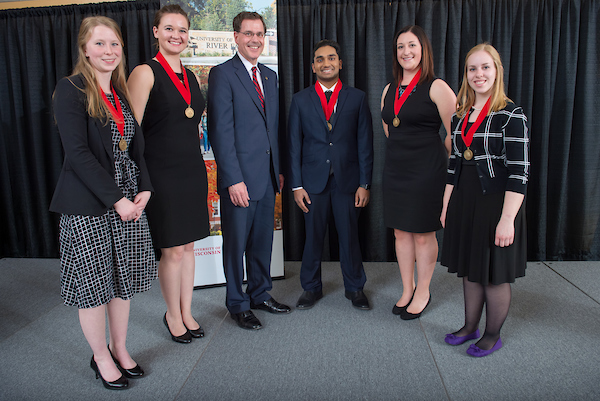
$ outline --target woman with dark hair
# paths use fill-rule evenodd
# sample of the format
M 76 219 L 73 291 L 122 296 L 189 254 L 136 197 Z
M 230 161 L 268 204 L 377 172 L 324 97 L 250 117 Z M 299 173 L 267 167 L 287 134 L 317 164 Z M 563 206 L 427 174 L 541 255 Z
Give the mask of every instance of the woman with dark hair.
M 200 118 L 205 107 L 205 101 L 200 90 L 199 79 L 194 73 L 184 68 L 179 55 L 187 46 L 189 34 L 189 19 L 179 5 L 170 4 L 161 8 L 155 15 L 153 30 L 159 50 L 155 58 L 136 67 L 131 74 L 128 83 L 132 98 L 132 108 L 143 129 L 146 142 L 145 157 L 155 190 L 152 201 L 148 205 L 148 217 L 155 247 L 160 248 L 159 278 L 162 292 L 167 308 L 163 321 L 173 341 L 181 343 L 190 343 L 193 338 L 204 337 L 204 331 L 192 314 L 191 308 L 195 270 L 194 242 L 209 235 L 207 200 L 208 187 L 206 170 L 200 145 L 199 130 Z
M 441 125 L 449 132 L 450 119 L 455 109 L 456 98 L 451 88 L 442 80 L 435 77 L 431 44 L 422 28 L 418 26 L 407 26 L 394 35 L 392 59 L 393 63 L 394 81 L 384 88 L 381 100 L 382 122 L 387 139 L 383 179 L 384 218 L 386 226 L 394 229 L 396 254 L 403 284 L 402 295 L 391 311 L 405 320 L 418 318 L 429 304 L 431 298 L 429 287 L 437 259 L 438 247 L 435 232 L 441 228 L 440 220 L 447 162 L 447 152 L 438 133 Z M 415 261 L 418 279 L 416 284 L 414 275 Z
M 144 139 L 129 107 L 129 94 L 125 79 L 125 62 L 122 56 L 123 41 L 119 27 L 113 20 L 105 17 L 87 17 L 81 24 L 78 39 L 79 57 L 72 76 L 61 79 L 57 86 L 53 98 L 54 112 L 65 155 L 64 163 L 50 207 L 51 211 L 60 213 L 61 294 L 65 304 L 77 306 L 82 330 L 93 352 L 90 365 L 107 389 L 123 389 L 128 387 L 128 379 L 144 376 L 144 371 L 133 361 L 126 348 L 126 340 L 131 297 L 136 293 L 148 290 L 157 273 L 154 252 L 144 209 L 153 190 L 143 156 Z M 105 315 L 108 315 L 110 340 L 107 348 Z
M 456 346 L 480 337 L 478 328 L 485 303 L 486 309 L 486 324 L 484 334 L 476 344 L 471 344 L 466 353 L 475 357 L 483 357 L 501 348 L 500 330 L 508 314 L 511 297 L 511 283 L 525 275 L 527 256 L 524 196 L 526 192 L 529 173 L 529 140 L 527 120 L 521 107 L 516 106 L 505 94 L 501 59 L 496 49 L 484 42 L 471 49 L 466 58 L 463 81 L 458 97 L 458 109 L 452 120 L 452 153 L 450 157 L 442 218 L 445 229 L 441 263 L 451 272 L 463 278 L 465 309 L 465 324 L 460 330 L 446 335 L 445 342 Z

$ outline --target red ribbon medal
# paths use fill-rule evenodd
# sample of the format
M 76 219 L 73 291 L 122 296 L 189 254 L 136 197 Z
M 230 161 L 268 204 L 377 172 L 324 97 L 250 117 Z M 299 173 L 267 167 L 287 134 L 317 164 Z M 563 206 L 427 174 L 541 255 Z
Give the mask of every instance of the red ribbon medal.
M 342 83 L 339 79 L 336 87 L 331 96 L 328 103 L 325 94 L 318 80 L 315 84 L 315 89 L 320 99 L 323 111 L 324 111 L 327 122 L 328 129 L 331 131 L 333 127 L 329 121 L 334 110 L 338 97 L 340 91 L 342 87 Z
M 400 88 L 400 82 L 397 88 L 394 100 L 394 112 L 395 116 L 393 122 L 394 127 L 398 127 L 400 124 L 400 120 L 398 117 L 399 112 L 406 100 L 412 92 L 412 91 L 417 84 L 420 78 L 421 74 L 421 68 L 417 73 L 412 79 L 406 89 L 398 99 L 398 96 Z
M 159 51 L 156 56 L 157 60 L 165 70 L 173 83 L 180 93 L 184 100 L 188 105 L 185 111 L 186 117 L 191 118 L 194 116 L 194 111 L 191 107 L 191 93 L 186 72 L 180 60 L 180 62 L 184 83 L 182 83 L 176 75 L 173 70 L 164 57 Z
M 121 140 L 119 142 L 119 146 L 120 150 L 125 151 L 127 148 L 127 143 L 124 138 L 124 117 L 121 105 L 118 97 L 115 91 L 111 81 L 111 92 L 113 95 L 115 101 L 116 109 L 108 99 L 106 95 L 103 90 L 99 86 L 99 91 L 112 116 L 113 121 L 116 123 L 119 132 L 121 136 Z
M 491 102 L 491 97 L 489 97 L 483 108 L 477 118 L 468 131 L 465 136 L 465 131 L 467 126 L 470 113 L 470 109 L 466 114 L 464 118 L 462 127 L 461 132 L 461 136 L 467 148 L 463 153 L 464 160 L 471 160 L 473 157 L 473 153 L 470 148 L 474 135 L 474 134 L 486 116 L 489 110 Z

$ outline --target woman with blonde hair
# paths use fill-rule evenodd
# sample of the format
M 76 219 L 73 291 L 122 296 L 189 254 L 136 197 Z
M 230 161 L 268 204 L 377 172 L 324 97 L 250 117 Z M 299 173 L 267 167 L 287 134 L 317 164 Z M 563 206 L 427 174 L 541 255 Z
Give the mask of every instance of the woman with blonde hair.
M 524 201 L 529 175 L 529 138 L 527 120 L 521 107 L 516 106 L 505 94 L 503 76 L 504 71 L 499 54 L 493 46 L 484 43 L 476 46 L 467 54 L 463 79 L 457 102 L 458 108 L 452 119 L 452 153 L 450 157 L 442 218 L 445 229 L 441 262 L 451 272 L 463 278 L 465 310 L 465 324 L 460 330 L 446 335 L 445 342 L 451 345 L 458 345 L 480 337 L 479 326 L 484 304 L 486 308 L 486 331 L 476 344 L 471 344 L 467 351 L 470 356 L 481 357 L 491 354 L 502 347 L 500 330 L 508 314 L 511 298 L 511 283 L 525 275 L 527 256 L 525 210 Z
M 60 213 L 61 294 L 65 304 L 78 307 L 81 328 L 93 352 L 90 365 L 107 389 L 123 389 L 128 387 L 128 378 L 139 378 L 145 373 L 128 353 L 126 346 L 130 301 L 134 294 L 150 289 L 151 282 L 157 276 L 156 263 L 147 221 L 144 210 L 153 190 L 143 156 L 144 139 L 130 109 L 123 55 L 123 42 L 120 28 L 111 18 L 97 16 L 83 19 L 78 36 L 79 56 L 73 74 L 59 81 L 53 97 L 54 112 L 65 155 L 63 166 L 50 207 L 51 211 Z M 108 348 L 105 332 L 107 314 L 110 338 Z

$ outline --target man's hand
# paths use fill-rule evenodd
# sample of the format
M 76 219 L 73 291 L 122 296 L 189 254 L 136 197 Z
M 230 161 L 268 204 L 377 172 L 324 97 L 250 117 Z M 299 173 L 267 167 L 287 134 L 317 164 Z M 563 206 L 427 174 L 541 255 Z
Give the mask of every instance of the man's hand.
M 279 191 L 281 192 L 283 190 L 284 182 L 284 178 L 283 174 L 279 174 Z
M 370 191 L 364 188 L 360 187 L 356 190 L 355 197 L 355 207 L 365 207 L 369 203 L 370 195 Z
M 247 187 L 243 181 L 233 185 L 231 185 L 228 189 L 231 201 L 235 206 L 240 207 L 248 207 L 250 198 L 248 194 Z
M 294 199 L 296 203 L 299 207 L 304 213 L 308 213 L 309 211 L 307 204 L 310 205 L 311 201 L 309 197 L 307 192 L 302 188 L 293 191 Z

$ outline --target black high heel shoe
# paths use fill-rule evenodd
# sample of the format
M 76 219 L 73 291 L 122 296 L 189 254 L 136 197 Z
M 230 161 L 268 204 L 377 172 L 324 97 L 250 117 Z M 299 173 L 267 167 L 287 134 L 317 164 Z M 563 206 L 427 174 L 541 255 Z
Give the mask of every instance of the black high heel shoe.
M 90 367 L 93 369 L 96 374 L 96 379 L 100 378 L 105 388 L 113 390 L 120 390 L 127 389 L 129 384 L 127 378 L 122 375 L 116 380 L 111 382 L 107 382 L 102 376 L 99 371 L 98 367 L 94 359 L 94 356 L 92 355 L 90 363 Z
M 177 336 L 173 335 L 170 330 L 166 317 L 166 311 L 165 314 L 163 318 L 163 321 L 169 332 L 173 341 L 180 343 L 191 343 L 192 339 L 192 335 L 188 329 L 183 335 Z
M 137 363 L 134 368 L 128 369 L 122 367 L 119 362 L 114 356 L 111 351 L 109 346 L 107 346 L 110 354 L 117 367 L 122 373 L 125 377 L 133 379 L 141 378 L 145 373 L 143 369 Z
M 204 337 L 205 333 L 202 327 L 200 325 L 198 329 L 190 330 L 192 329 L 187 329 L 191 336 L 193 338 L 200 338 Z M 185 324 L 183 325 L 185 326 Z M 186 327 L 187 328 L 187 325 Z

